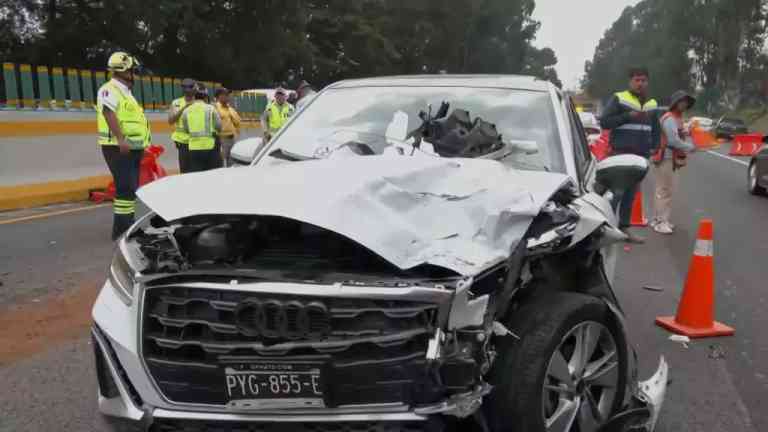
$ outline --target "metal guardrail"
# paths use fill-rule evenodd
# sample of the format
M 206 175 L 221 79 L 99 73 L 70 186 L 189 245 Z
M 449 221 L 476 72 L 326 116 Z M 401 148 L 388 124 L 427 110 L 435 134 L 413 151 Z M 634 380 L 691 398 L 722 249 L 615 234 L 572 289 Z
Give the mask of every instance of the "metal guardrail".
M 109 76 L 106 71 L 93 71 L 85 69 L 39 66 L 33 69 L 32 65 L 5 62 L 3 66 L 2 80 L 4 84 L 0 89 L 4 92 L 4 98 L 0 99 L 1 107 L 6 110 L 73 111 L 94 110 L 96 93 Z M 137 100 L 147 111 L 154 112 L 167 110 L 172 100 L 181 96 L 181 79 L 155 76 L 138 76 L 132 90 Z M 233 92 L 233 104 L 244 119 L 256 119 L 260 116 L 267 104 L 266 95 L 260 94 L 245 94 L 241 92 Z M 214 89 L 222 86 L 221 82 L 203 81 L 207 88 Z

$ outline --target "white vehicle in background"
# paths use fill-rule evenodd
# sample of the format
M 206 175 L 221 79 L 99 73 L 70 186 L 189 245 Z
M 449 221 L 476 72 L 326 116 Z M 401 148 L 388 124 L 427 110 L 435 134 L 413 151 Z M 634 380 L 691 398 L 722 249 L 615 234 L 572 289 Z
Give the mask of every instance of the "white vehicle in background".
M 611 204 L 647 173 L 648 161 L 636 155 L 615 155 L 597 163 L 590 154 L 581 123 L 569 98 L 551 83 L 531 77 L 489 75 L 376 77 L 338 82 L 324 89 L 264 145 L 253 139 L 241 158 L 255 152 L 252 166 L 167 177 L 140 189 L 139 196 L 151 211 L 119 239 L 106 282 L 93 308 L 99 410 L 142 431 L 377 432 L 386 431 L 611 432 L 654 429 L 669 380 L 664 359 L 650 380 L 639 382 L 637 357 L 615 290 L 630 288 L 614 285 L 615 261 L 623 235 Z
M 590 145 L 596 141 L 601 136 L 602 130 L 600 126 L 599 121 L 595 114 L 590 112 L 580 112 L 579 117 L 581 121 L 587 136 L 588 141 Z
M 697 124 L 699 128 L 705 131 L 711 131 L 715 124 L 715 122 L 712 118 L 698 116 L 694 116 L 689 119 L 685 124 L 685 129 L 688 130 L 695 124 Z
M 237 141 L 234 145 L 231 152 L 231 157 L 233 161 L 233 167 L 250 165 L 256 154 L 261 150 L 263 143 L 263 137 L 250 137 Z

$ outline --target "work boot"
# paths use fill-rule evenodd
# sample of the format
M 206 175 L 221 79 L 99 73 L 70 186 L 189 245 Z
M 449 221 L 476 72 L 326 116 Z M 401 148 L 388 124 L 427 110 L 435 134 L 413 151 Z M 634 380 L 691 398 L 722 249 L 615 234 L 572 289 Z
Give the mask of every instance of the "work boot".
M 133 225 L 134 221 L 134 214 L 115 214 L 113 221 L 112 240 L 115 241 L 126 231 Z
M 627 237 L 628 238 L 624 241 L 627 243 L 636 244 L 644 244 L 645 242 L 645 238 L 641 236 L 634 234 L 627 228 L 623 228 L 622 231 Z

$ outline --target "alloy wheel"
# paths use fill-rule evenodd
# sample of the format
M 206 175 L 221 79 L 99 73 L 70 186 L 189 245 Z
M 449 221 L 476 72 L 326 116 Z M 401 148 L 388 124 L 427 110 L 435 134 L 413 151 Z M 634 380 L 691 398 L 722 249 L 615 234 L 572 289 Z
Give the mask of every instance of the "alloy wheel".
M 544 423 L 548 432 L 596 432 L 601 424 L 608 420 L 616 397 L 620 376 L 617 343 L 610 331 L 602 324 L 592 321 L 587 321 L 578 324 L 567 333 L 553 353 L 547 368 L 542 395 Z

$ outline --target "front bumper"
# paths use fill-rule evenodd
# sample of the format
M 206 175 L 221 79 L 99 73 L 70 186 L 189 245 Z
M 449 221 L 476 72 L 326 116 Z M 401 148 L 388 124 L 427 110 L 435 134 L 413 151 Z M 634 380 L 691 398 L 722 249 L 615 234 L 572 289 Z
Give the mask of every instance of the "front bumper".
M 154 407 L 147 404 L 138 394 L 125 370 L 122 366 L 109 338 L 95 325 L 92 332 L 96 354 L 102 358 L 104 362 L 97 362 L 98 367 L 103 367 L 105 371 L 98 371 L 101 380 L 108 379 L 109 383 L 99 383 L 105 386 L 115 388 L 117 391 L 105 391 L 100 387 L 98 400 L 99 408 L 102 414 L 129 424 L 136 430 L 148 430 L 153 423 L 168 421 L 250 423 L 330 423 L 347 422 L 354 423 L 367 422 L 424 422 L 429 420 L 429 414 L 420 414 L 396 404 L 384 405 L 373 407 L 327 409 L 320 413 L 293 411 L 289 414 L 265 413 L 258 414 L 192 411 Z M 439 410 L 426 409 L 431 413 Z M 101 372 L 107 372 L 106 378 Z
M 431 405 L 414 408 L 404 404 L 387 404 L 352 406 L 318 409 L 261 411 L 234 410 L 228 407 L 179 405 L 168 401 L 158 390 L 141 361 L 139 345 L 139 325 L 136 318 L 140 316 L 140 305 L 135 301 L 126 306 L 107 281 L 95 305 L 93 313 L 95 323 L 92 332 L 97 356 L 101 356 L 102 360 L 97 362 L 97 367 L 104 368 L 99 373 L 100 380 L 108 376 L 112 386 L 100 386 L 98 402 L 100 411 L 110 418 L 129 422 L 135 430 L 153 430 L 162 431 L 175 429 L 153 428 L 153 425 L 194 422 L 236 424 L 276 424 L 291 423 L 296 426 L 295 430 L 302 430 L 299 424 L 358 424 L 374 422 L 429 425 L 447 415 L 470 411 L 480 405 L 483 397 L 490 391 L 490 387 L 480 387 L 470 392 Z M 652 431 L 655 426 L 665 394 L 668 378 L 668 367 L 663 358 L 657 371 L 651 379 L 638 384 L 634 399 L 634 408 L 641 408 L 647 413 L 646 430 Z M 307 430 L 322 431 L 316 428 Z M 263 432 L 270 429 L 257 429 Z
M 186 404 L 181 404 L 168 400 L 159 389 L 142 361 L 140 344 L 141 336 L 140 328 L 141 302 L 135 299 L 127 306 L 117 295 L 108 281 L 100 293 L 93 310 L 94 323 L 92 334 L 96 351 L 98 374 L 101 381 L 108 380 L 110 385 L 99 385 L 99 410 L 111 419 L 131 423 L 134 430 L 149 430 L 154 425 L 166 422 L 222 422 L 232 424 L 253 423 L 334 424 L 345 423 L 358 424 L 374 422 L 389 423 L 413 423 L 428 424 L 441 414 L 457 413 L 479 405 L 483 396 L 490 391 L 490 387 L 479 387 L 469 392 L 430 405 L 420 405 L 416 408 L 402 403 L 388 403 L 357 405 L 345 405 L 338 408 L 263 410 L 257 412 L 223 406 Z

